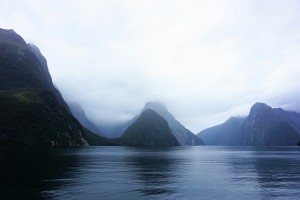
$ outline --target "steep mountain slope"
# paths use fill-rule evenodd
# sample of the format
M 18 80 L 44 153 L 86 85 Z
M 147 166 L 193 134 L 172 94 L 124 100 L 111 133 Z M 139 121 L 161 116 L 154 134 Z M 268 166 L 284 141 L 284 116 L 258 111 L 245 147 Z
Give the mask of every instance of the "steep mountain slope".
M 100 130 L 98 129 L 96 125 L 87 118 L 83 109 L 79 104 L 75 103 L 68 103 L 68 105 L 73 115 L 84 127 L 97 134 L 100 134 Z
M 58 91 L 54 86 L 48 70 L 46 59 L 42 55 L 37 47 L 33 45 L 27 45 L 23 38 L 11 30 L 0 29 L 0 123 L 0 144 L 5 145 L 27 145 L 50 146 L 70 146 L 87 145 L 90 138 L 82 126 L 72 115 L 67 105 Z
M 107 123 L 102 122 L 97 124 L 97 128 L 99 129 L 100 133 L 102 133 L 105 137 L 110 138 L 117 138 L 121 137 L 126 129 L 132 124 L 135 119 L 133 120 L 131 120 L 123 122 Z
M 143 110 L 151 109 L 153 110 L 165 119 L 168 123 L 173 135 L 174 135 L 180 144 L 181 145 L 202 145 L 204 144 L 202 140 L 187 129 L 179 122 L 178 122 L 170 112 L 168 112 L 167 108 L 163 104 L 156 102 L 149 102 L 147 103 L 146 103 L 144 108 Z
M 300 136 L 300 113 L 299 113 L 292 111 L 286 111 L 281 108 L 274 108 L 273 111 L 275 113 L 276 117 L 285 122 L 289 123 L 298 133 Z
M 241 128 L 245 120 L 245 118 L 231 117 L 225 123 L 209 128 L 205 129 L 196 135 L 201 138 L 207 146 L 208 145 L 216 145 L 233 146 L 240 145 L 240 138 Z
M 179 143 L 174 136 L 171 131 L 166 120 L 159 115 L 155 111 L 148 109 L 143 111 L 136 121 L 131 124 L 124 133 L 121 138 L 117 140 L 126 145 L 133 146 L 175 146 L 179 145 Z
M 75 103 L 68 103 L 68 104 L 73 115 L 82 125 L 84 127 L 85 135 L 85 140 L 88 141 L 89 145 L 102 146 L 118 146 L 121 145 L 111 139 L 104 137 L 104 136 L 96 126 L 86 117 L 85 112 L 81 106 L 79 104 Z
M 0 85 L 0 89 L 13 89 L 18 88 L 41 89 L 45 89 L 52 90 L 53 88 L 52 81 L 49 72 L 44 69 L 43 68 L 36 56 L 27 45 L 24 40 L 13 31 L 9 30 L 0 29 L 0 56 L 1 62 Z M 19 40 L 7 40 L 4 38 L 16 38 Z M 1 35 L 7 36 L 2 38 L 1 39 Z M 12 35 L 11 37 L 7 37 L 8 35 Z
M 287 114 L 282 109 L 280 115 L 277 109 L 273 109 L 265 104 L 261 103 L 257 103 L 252 106 L 249 114 L 244 123 L 241 130 L 241 145 L 262 146 L 275 146 L 296 145 L 300 138 L 298 133 L 287 120 L 282 120 L 283 114 Z

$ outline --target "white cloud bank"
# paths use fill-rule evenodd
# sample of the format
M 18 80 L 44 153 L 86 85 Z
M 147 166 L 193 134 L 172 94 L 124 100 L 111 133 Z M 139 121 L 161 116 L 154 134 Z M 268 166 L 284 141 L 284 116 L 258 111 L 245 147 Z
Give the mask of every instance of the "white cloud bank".
M 205 1 L 193 0 L 154 0 L 150 1 L 136 0 L 119 1 L 115 0 L 86 0 L 82 1 L 64 0 L 44 0 L 10 1 L 0 0 L 0 27 L 13 29 L 25 38 L 27 42 L 35 43 L 41 50 L 47 59 L 54 82 L 67 100 L 80 103 L 89 117 L 96 121 L 115 121 L 130 119 L 139 112 L 146 101 L 160 101 L 167 105 L 170 111 L 188 128 L 196 133 L 205 128 L 222 122 L 232 115 L 246 115 L 252 104 L 258 101 L 267 103 L 273 106 L 300 111 L 299 79 L 300 71 L 300 2 L 289 0 L 242 0 L 209 0 Z

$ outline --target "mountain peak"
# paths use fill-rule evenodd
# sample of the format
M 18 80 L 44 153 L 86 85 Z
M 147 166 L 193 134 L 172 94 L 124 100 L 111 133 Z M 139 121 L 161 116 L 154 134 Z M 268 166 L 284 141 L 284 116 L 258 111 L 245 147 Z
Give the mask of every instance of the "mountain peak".
M 168 111 L 166 106 L 163 104 L 159 102 L 147 102 L 145 105 L 143 110 L 150 109 L 157 111 L 160 110 L 158 111 L 163 111 L 167 112 Z
M 273 108 L 264 103 L 260 103 L 258 102 L 256 103 L 252 106 L 250 110 L 250 115 L 249 113 L 250 117 L 252 115 L 271 115 L 272 112 L 273 114 Z
M 253 109 L 271 109 L 273 108 L 264 103 L 258 102 L 257 102 L 251 107 L 251 111 Z
M 252 107 L 250 111 L 249 115 L 246 119 L 241 131 L 241 141 L 243 145 L 261 146 L 268 145 L 295 145 L 297 140 L 300 138 L 296 130 L 297 126 L 292 121 L 288 113 L 284 111 L 279 109 L 275 109 L 263 103 L 255 103 Z M 282 112 L 275 112 L 280 111 Z
M 119 140 L 126 145 L 133 146 L 178 146 L 179 143 L 169 127 L 167 121 L 153 110 L 151 109 L 145 109 L 141 114 L 137 120 L 127 128 L 123 135 Z
M 167 121 L 172 133 L 176 138 L 181 145 L 202 145 L 203 141 L 192 133 L 192 132 L 185 128 L 182 124 L 177 121 L 171 113 L 170 113 L 165 105 L 159 102 L 149 102 L 147 103 L 146 103 L 144 108 L 142 112 L 148 109 L 155 111 L 157 114 L 161 116 Z
M 0 42 L 1 40 L 6 41 L 8 41 L 19 45 L 26 46 L 26 43 L 23 38 L 19 35 L 12 29 L 4 29 L 0 28 Z

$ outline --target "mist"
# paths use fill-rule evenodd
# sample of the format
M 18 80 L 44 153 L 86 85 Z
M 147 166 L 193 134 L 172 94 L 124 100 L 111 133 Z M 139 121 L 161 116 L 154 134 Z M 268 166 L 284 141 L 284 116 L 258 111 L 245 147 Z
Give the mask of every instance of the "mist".
M 13 29 L 27 41 L 38 46 L 46 58 L 53 81 L 68 102 L 76 102 L 81 105 L 90 119 L 97 124 L 123 122 L 131 119 L 141 111 L 147 101 L 159 101 L 166 105 L 175 118 L 196 134 L 203 129 L 223 122 L 231 116 L 246 116 L 254 102 L 264 102 L 273 107 L 281 107 L 288 110 L 300 111 L 299 79 L 300 69 L 300 2 L 295 0 L 285 0 L 263 1 L 259 0 L 185 1 L 119 1 L 115 0 L 85 1 L 40 1 L 36 0 L 20 1 L 8 1 L 0 0 L 0 23 L 2 28 Z

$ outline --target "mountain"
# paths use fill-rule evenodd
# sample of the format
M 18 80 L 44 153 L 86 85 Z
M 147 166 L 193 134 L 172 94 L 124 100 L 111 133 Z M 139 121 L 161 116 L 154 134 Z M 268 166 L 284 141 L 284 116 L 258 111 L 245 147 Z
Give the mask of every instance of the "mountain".
M 83 109 L 79 104 L 75 103 L 68 103 L 68 104 L 73 115 L 83 126 L 86 133 L 85 137 L 89 144 L 89 145 L 93 145 L 97 146 L 101 145 L 102 146 L 118 146 L 121 145 L 117 143 L 117 142 L 107 138 L 103 136 L 103 135 L 96 125 L 87 118 Z
M 104 123 L 102 122 L 97 124 L 97 127 L 101 133 L 103 133 L 104 136 L 108 138 L 117 138 L 121 137 L 126 129 L 132 124 L 135 119 L 133 120 L 131 120 L 123 122 L 108 123 Z
M 95 138 L 93 134 L 85 130 L 85 129 L 72 114 L 60 93 L 54 86 L 48 69 L 46 60 L 37 47 L 31 44 L 26 44 L 23 38 L 12 30 L 0 29 L 0 124 L 0 144 L 5 145 L 20 145 L 53 146 L 77 146 L 88 145 L 89 142 L 95 144 L 95 141 L 88 141 Z M 99 138 L 99 145 L 111 144 L 109 140 L 106 144 L 106 138 Z
M 287 122 L 288 123 L 300 134 L 300 113 L 299 113 L 292 111 L 286 111 L 281 108 L 274 108 L 273 111 L 277 117 L 278 118 L 283 121 Z
M 73 115 L 84 127 L 88 129 L 94 133 L 102 135 L 96 125 L 92 122 L 86 117 L 85 112 L 81 106 L 77 103 L 70 103 L 69 101 L 68 105 Z
M 290 113 L 285 111 L 282 109 L 274 109 L 267 105 L 262 103 L 257 103 L 252 106 L 249 114 L 244 123 L 241 130 L 241 145 L 260 146 L 292 146 L 297 144 L 300 139 L 300 135 L 294 127 L 297 123 L 292 122 L 286 116 L 290 116 Z
M 240 145 L 240 136 L 241 128 L 245 120 L 245 118 L 234 117 L 230 117 L 229 119 L 222 124 L 209 128 L 205 129 L 196 135 L 201 138 L 207 146 L 208 145 L 212 145 L 231 146 L 235 146 Z
M 45 69 L 43 64 L 39 61 L 36 54 L 38 52 L 32 51 L 31 45 L 27 45 L 23 39 L 12 30 L 0 29 L 0 42 L 1 64 L 0 85 L 0 89 L 3 90 L 14 89 L 18 88 L 41 89 L 54 90 L 51 78 L 47 68 Z
M 118 139 L 122 144 L 130 146 L 152 146 L 150 147 L 157 146 L 178 146 L 179 143 L 172 133 L 169 127 L 168 122 L 153 110 L 149 109 L 145 109 L 141 114 L 126 130 L 122 136 L 122 137 Z
M 148 102 L 147 104 L 146 102 L 144 109 L 142 110 L 152 109 L 167 121 L 171 130 L 173 135 L 174 135 L 180 144 L 181 145 L 202 145 L 204 144 L 202 140 L 187 129 L 179 122 L 178 122 L 170 112 L 168 112 L 167 108 L 163 104 L 156 102 Z
M 224 123 L 204 130 L 197 134 L 207 145 L 221 145 L 230 146 L 234 145 L 247 146 L 292 146 L 297 145 L 298 141 L 300 141 L 300 114 L 295 112 L 286 111 L 281 108 L 273 108 L 263 103 L 256 103 L 251 107 L 249 115 L 245 118 L 231 118 Z

